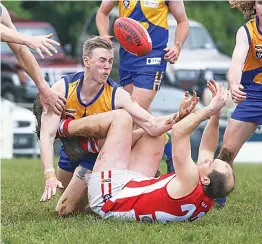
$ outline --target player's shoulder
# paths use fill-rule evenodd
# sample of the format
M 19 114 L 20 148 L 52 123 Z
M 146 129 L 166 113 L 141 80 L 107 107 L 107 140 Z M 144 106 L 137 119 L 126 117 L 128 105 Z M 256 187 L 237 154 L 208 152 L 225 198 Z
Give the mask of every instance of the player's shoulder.
M 65 81 L 67 83 L 72 83 L 78 80 L 82 80 L 84 76 L 84 72 L 82 71 L 80 72 L 78 72 L 66 75 L 62 77 Z
M 119 87 L 119 83 L 118 85 L 113 79 L 109 78 L 107 80 L 107 84 L 112 87 Z
M 254 17 L 250 19 L 246 22 L 246 24 L 244 25 L 249 26 L 256 24 L 256 17 Z

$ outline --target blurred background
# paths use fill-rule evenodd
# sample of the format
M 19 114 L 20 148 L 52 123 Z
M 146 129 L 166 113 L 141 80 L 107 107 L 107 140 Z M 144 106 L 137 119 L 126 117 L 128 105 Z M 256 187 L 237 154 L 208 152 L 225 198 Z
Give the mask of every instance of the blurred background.
M 213 78 L 227 86 L 227 74 L 235 42 L 236 30 L 247 21 L 238 10 L 230 8 L 227 1 L 212 2 L 202 1 L 185 1 L 185 5 L 190 24 L 189 35 L 181 52 L 179 60 L 175 65 L 168 65 L 165 80 L 152 105 L 152 114 L 157 115 L 171 114 L 177 110 L 185 90 L 196 90 L 201 98 L 200 107 L 208 103 L 212 97 L 205 88 L 206 81 Z M 86 39 L 98 33 L 95 23 L 95 13 L 101 2 L 97 1 L 1 1 L 7 8 L 18 31 L 31 35 L 42 35 L 54 33 L 53 39 L 61 43 L 58 54 L 51 57 L 45 56 L 44 60 L 35 55 L 45 79 L 49 82 L 50 86 L 64 75 L 82 70 L 82 45 Z M 35 119 L 32 113 L 32 103 L 37 93 L 37 89 L 30 77 L 20 68 L 13 54 L 6 43 L 1 43 L 1 136 L 1 158 L 11 158 L 15 156 L 39 157 L 39 143 L 34 133 Z M 256 132 L 245 145 L 247 149 L 243 148 L 237 159 L 240 162 L 247 162 L 247 153 L 254 147 L 253 143 L 262 143 L 262 127 L 259 127 Z M 230 101 L 222 113 L 220 124 L 220 147 L 229 117 L 235 105 Z M 195 160 L 205 123 L 202 123 L 191 137 L 193 156 Z M 111 73 L 111 78 L 118 82 L 118 69 L 119 65 L 118 54 L 119 46 L 115 39 L 115 57 L 114 66 Z M 174 34 L 176 27 L 175 19 L 170 15 L 169 20 L 169 30 L 170 34 L 169 45 L 174 44 Z M 118 16 L 118 12 L 115 8 L 110 14 L 110 31 L 113 35 L 113 24 Z M 56 155 L 58 155 L 60 142 L 58 141 L 55 148 Z M 255 156 L 254 161 L 262 159 Z

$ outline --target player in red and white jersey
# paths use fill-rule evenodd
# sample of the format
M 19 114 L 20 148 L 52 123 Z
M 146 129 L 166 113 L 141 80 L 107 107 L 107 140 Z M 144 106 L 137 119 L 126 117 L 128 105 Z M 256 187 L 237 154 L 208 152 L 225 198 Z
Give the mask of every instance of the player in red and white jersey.
M 90 206 L 92 210 L 103 218 L 115 217 L 125 220 L 135 220 L 143 222 L 164 222 L 194 220 L 208 212 L 212 206 L 215 198 L 227 196 L 233 190 L 235 181 L 232 168 L 226 162 L 214 158 L 214 153 L 217 147 L 219 112 L 222 107 L 226 105 L 228 93 L 214 81 L 210 81 L 207 85 L 213 94 L 213 99 L 208 106 L 190 114 L 172 127 L 172 140 L 173 160 L 176 172 L 156 178 L 153 177 L 159 165 L 164 147 L 164 137 L 152 137 L 145 133 L 140 136 L 131 150 L 132 141 L 131 132 L 132 122 L 124 116 L 118 119 L 126 119 L 125 137 L 120 138 L 124 131 L 114 129 L 114 134 L 108 131 L 107 137 L 98 157 L 91 175 L 85 175 L 89 186 L 88 193 Z M 196 165 L 191 158 L 190 135 L 199 123 L 211 117 L 204 132 L 200 146 L 198 164 Z M 192 98 L 197 100 L 196 96 Z

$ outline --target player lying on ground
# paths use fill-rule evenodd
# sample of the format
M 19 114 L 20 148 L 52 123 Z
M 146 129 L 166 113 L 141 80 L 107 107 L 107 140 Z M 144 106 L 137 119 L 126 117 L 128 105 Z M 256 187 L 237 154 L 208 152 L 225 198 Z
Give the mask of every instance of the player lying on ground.
M 88 196 L 91 209 L 103 218 L 115 217 L 125 220 L 135 220 L 143 222 L 151 222 L 155 221 L 163 222 L 193 220 L 203 215 L 210 210 L 215 198 L 227 196 L 233 190 L 235 181 L 233 171 L 229 164 L 221 160 L 213 158 L 217 143 L 218 113 L 222 107 L 226 105 L 228 92 L 221 88 L 213 81 L 207 85 L 215 95 L 208 106 L 190 114 L 172 127 L 173 151 L 173 161 L 177 173 L 164 175 L 158 178 L 151 178 L 158 167 L 164 146 L 163 138 L 152 138 L 146 134 L 139 139 L 131 151 L 132 135 L 132 118 L 128 113 L 122 112 L 120 119 L 122 127 L 110 126 L 105 142 L 96 161 L 92 174 L 86 174 L 88 185 Z M 190 135 L 199 123 L 209 118 L 213 116 L 209 122 L 204 134 L 199 153 L 199 163 L 196 165 L 191 158 Z
M 131 114 L 138 125 L 153 136 L 157 136 L 171 129 L 173 124 L 179 119 L 185 116 L 190 110 L 179 113 L 179 116 L 173 115 L 156 118 L 140 107 L 128 93 L 117 86 L 115 82 L 108 78 L 113 64 L 113 46 L 111 42 L 104 38 L 98 37 L 89 39 L 85 42 L 83 56 L 85 71 L 67 76 L 55 83 L 51 89 L 67 97 L 66 109 L 61 117 L 50 111 L 46 114 L 41 114 L 41 106 L 37 100 L 34 107 L 34 112 L 37 118 L 39 127 L 38 135 L 41 127 L 41 157 L 43 166 L 45 173 L 46 185 L 42 200 L 45 201 L 51 198 L 51 191 L 54 195 L 57 186 L 61 186 L 61 182 L 66 189 L 59 201 L 57 207 L 57 213 L 60 215 L 65 215 L 74 211 L 79 211 L 85 203 L 79 205 L 80 199 L 86 199 L 86 185 L 83 172 L 81 168 L 75 169 L 79 165 L 92 170 L 97 154 L 97 141 L 93 139 L 88 140 L 78 137 L 67 138 L 69 134 L 62 132 L 69 124 L 59 120 L 73 117 L 76 120 L 96 114 L 109 111 L 115 109 L 123 108 Z M 61 151 L 59 162 L 58 175 L 57 180 L 53 164 L 53 143 L 58 129 L 63 141 L 67 141 Z M 95 132 L 89 130 L 89 135 L 85 130 L 86 136 L 101 138 L 105 136 L 99 129 Z M 66 148 L 71 149 L 75 141 L 79 145 L 83 145 L 76 150 L 68 150 L 65 153 Z M 80 130 L 77 135 L 81 136 L 84 132 Z M 85 151 L 89 152 L 88 155 Z
M 73 161 L 81 158 L 88 157 L 89 153 L 85 147 L 88 143 L 93 143 L 93 139 L 98 137 L 105 138 L 110 127 L 121 128 L 121 119 L 122 110 L 116 110 L 108 112 L 93 115 L 83 118 L 74 120 L 68 119 L 60 121 L 63 125 L 68 124 L 63 127 L 63 134 L 68 136 L 60 138 L 63 143 L 64 149 L 68 156 L 72 158 Z M 76 180 L 80 176 L 84 177 L 84 174 L 93 168 L 84 168 L 80 165 L 76 171 L 74 177 L 71 181 L 71 191 L 65 191 L 61 197 L 66 201 L 59 199 L 58 206 L 61 207 L 61 212 L 57 213 L 60 215 L 68 214 L 69 210 L 74 209 L 75 205 L 84 197 L 86 198 L 87 192 L 87 188 L 85 180 L 83 184 L 79 184 Z M 55 195 L 57 187 L 63 188 L 62 183 L 56 179 L 53 169 L 49 172 L 48 167 L 45 174 L 46 180 L 46 185 L 44 193 L 41 200 L 44 201 L 51 198 L 52 195 Z M 187 91 L 184 99 L 181 104 L 179 112 L 175 114 L 177 122 L 190 113 L 196 106 L 198 99 L 195 92 L 193 98 L 189 100 L 189 95 Z M 133 146 L 138 139 L 145 133 L 142 129 L 133 132 Z M 38 111 L 41 116 L 41 107 L 38 99 L 38 104 L 34 106 L 34 112 Z M 101 147 L 103 139 L 96 142 L 96 146 Z M 53 176 L 47 178 L 51 172 Z M 122 134 L 121 138 L 125 137 L 125 133 Z M 42 117 L 38 115 L 38 120 Z M 154 169 L 154 174 L 158 169 Z M 82 136 L 89 136 L 89 138 Z M 66 200 L 68 196 L 69 201 Z M 79 212 L 81 209 L 77 209 Z

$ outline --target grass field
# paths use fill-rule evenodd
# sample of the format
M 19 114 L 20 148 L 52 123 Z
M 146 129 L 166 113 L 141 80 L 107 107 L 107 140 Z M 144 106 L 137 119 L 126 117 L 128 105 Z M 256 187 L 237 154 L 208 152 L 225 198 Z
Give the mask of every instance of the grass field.
M 103 221 L 96 217 L 80 214 L 65 218 L 60 218 L 55 216 L 54 211 L 59 194 L 51 201 L 47 203 L 40 203 L 39 200 L 41 196 L 44 182 L 39 160 L 24 159 L 2 160 L 2 163 L 2 239 L 3 243 L 21 243 L 25 244 L 30 243 L 88 243 L 92 244 L 101 243 L 146 243 L 173 243 L 236 243 L 240 244 L 244 243 L 253 244 L 262 242 L 262 165 L 236 165 L 235 169 L 237 180 L 237 185 L 235 190 L 229 198 L 225 209 L 221 210 L 212 209 L 210 213 L 196 221 L 191 223 L 148 224 L 132 223 L 126 223 L 115 220 L 111 220 Z M 165 170 L 162 164 L 162 170 Z

